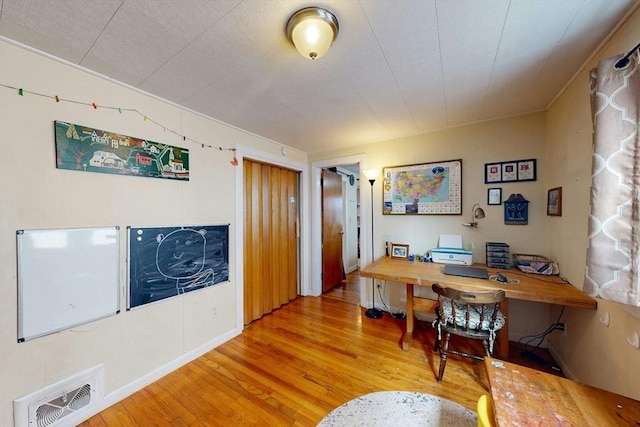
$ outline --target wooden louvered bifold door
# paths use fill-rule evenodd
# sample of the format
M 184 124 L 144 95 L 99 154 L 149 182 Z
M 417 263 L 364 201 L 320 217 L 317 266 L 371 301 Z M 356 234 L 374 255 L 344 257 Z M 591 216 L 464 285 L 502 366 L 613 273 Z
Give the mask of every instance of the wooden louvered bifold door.
M 298 206 L 298 172 L 276 166 L 245 159 L 243 163 L 244 174 L 244 321 L 245 325 L 296 298 L 298 294 L 298 249 L 297 228 Z

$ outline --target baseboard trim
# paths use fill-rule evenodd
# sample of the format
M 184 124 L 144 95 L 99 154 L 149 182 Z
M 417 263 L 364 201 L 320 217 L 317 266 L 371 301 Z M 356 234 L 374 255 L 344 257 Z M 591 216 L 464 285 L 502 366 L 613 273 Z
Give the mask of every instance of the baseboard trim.
M 122 387 L 106 395 L 90 413 L 87 413 L 83 420 L 78 420 L 81 422 L 88 419 L 143 388 L 171 372 L 192 361 L 242 333 L 242 328 L 234 328 L 228 332 L 215 338 L 215 339 L 196 348 L 186 353 L 181 356 Z
M 349 274 L 355 271 L 358 271 L 359 269 L 359 265 L 357 264 L 351 266 L 346 268 L 346 274 Z
M 573 374 L 561 356 L 559 351 L 550 343 L 548 347 L 548 350 L 560 368 L 564 376 L 574 381 L 578 381 L 577 377 Z

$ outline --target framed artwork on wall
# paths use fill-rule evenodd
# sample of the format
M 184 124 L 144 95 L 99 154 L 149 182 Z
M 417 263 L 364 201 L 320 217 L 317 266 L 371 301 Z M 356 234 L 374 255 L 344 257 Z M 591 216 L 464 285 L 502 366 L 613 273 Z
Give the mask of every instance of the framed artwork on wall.
M 134 176 L 189 181 L 189 153 L 188 149 L 134 137 L 81 125 L 55 120 L 54 125 L 56 152 L 56 167 L 60 169 Z
M 488 191 L 488 199 L 487 204 L 490 205 L 501 205 L 502 203 L 502 188 L 489 188 Z
M 500 163 L 491 163 L 489 164 L 485 164 L 485 183 L 495 183 L 502 182 L 501 165 Z
M 485 184 L 508 182 L 533 181 L 537 179 L 537 159 L 526 159 L 524 160 L 516 160 L 488 163 L 485 164 Z
M 529 159 L 527 160 L 522 160 L 517 162 L 518 168 L 518 176 L 517 181 L 536 181 L 536 159 Z
M 552 189 L 548 190 L 547 206 L 547 215 L 552 216 L 562 216 L 562 187 L 557 187 Z
M 462 214 L 462 159 L 383 168 L 383 214 L 388 215 L 460 214 Z
M 502 165 L 502 182 L 512 182 L 517 181 L 518 176 L 517 173 L 517 162 L 503 162 Z

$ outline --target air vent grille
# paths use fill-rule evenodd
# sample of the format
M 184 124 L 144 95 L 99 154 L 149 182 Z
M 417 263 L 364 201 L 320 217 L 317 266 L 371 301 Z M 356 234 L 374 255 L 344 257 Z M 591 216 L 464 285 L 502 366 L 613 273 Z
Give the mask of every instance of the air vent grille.
M 50 427 L 73 426 L 90 415 L 90 411 L 103 397 L 104 365 L 98 366 L 67 379 L 51 385 L 14 401 L 14 419 L 15 427 Z
M 86 384 L 68 393 L 64 393 L 60 396 L 38 407 L 35 412 L 35 418 L 37 427 L 47 427 L 52 426 L 59 420 L 88 405 L 91 399 L 91 384 Z

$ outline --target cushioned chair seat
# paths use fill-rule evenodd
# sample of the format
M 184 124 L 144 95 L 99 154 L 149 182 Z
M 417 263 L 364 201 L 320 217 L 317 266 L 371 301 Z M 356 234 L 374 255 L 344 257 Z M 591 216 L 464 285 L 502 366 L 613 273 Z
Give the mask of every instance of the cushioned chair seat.
M 471 329 L 488 331 L 489 330 L 496 331 L 502 328 L 505 323 L 505 318 L 500 310 L 498 309 L 494 323 L 491 329 L 491 320 L 495 311 L 494 307 L 485 307 L 484 315 L 482 317 L 482 324 L 480 324 L 482 306 L 471 306 L 469 309 L 469 322 L 468 327 Z M 466 320 L 467 305 L 462 303 L 453 302 L 452 300 L 442 300 L 440 306 L 442 311 L 443 321 L 463 328 L 467 325 Z M 454 320 L 453 313 L 452 304 L 455 304 L 455 313 L 456 317 Z

